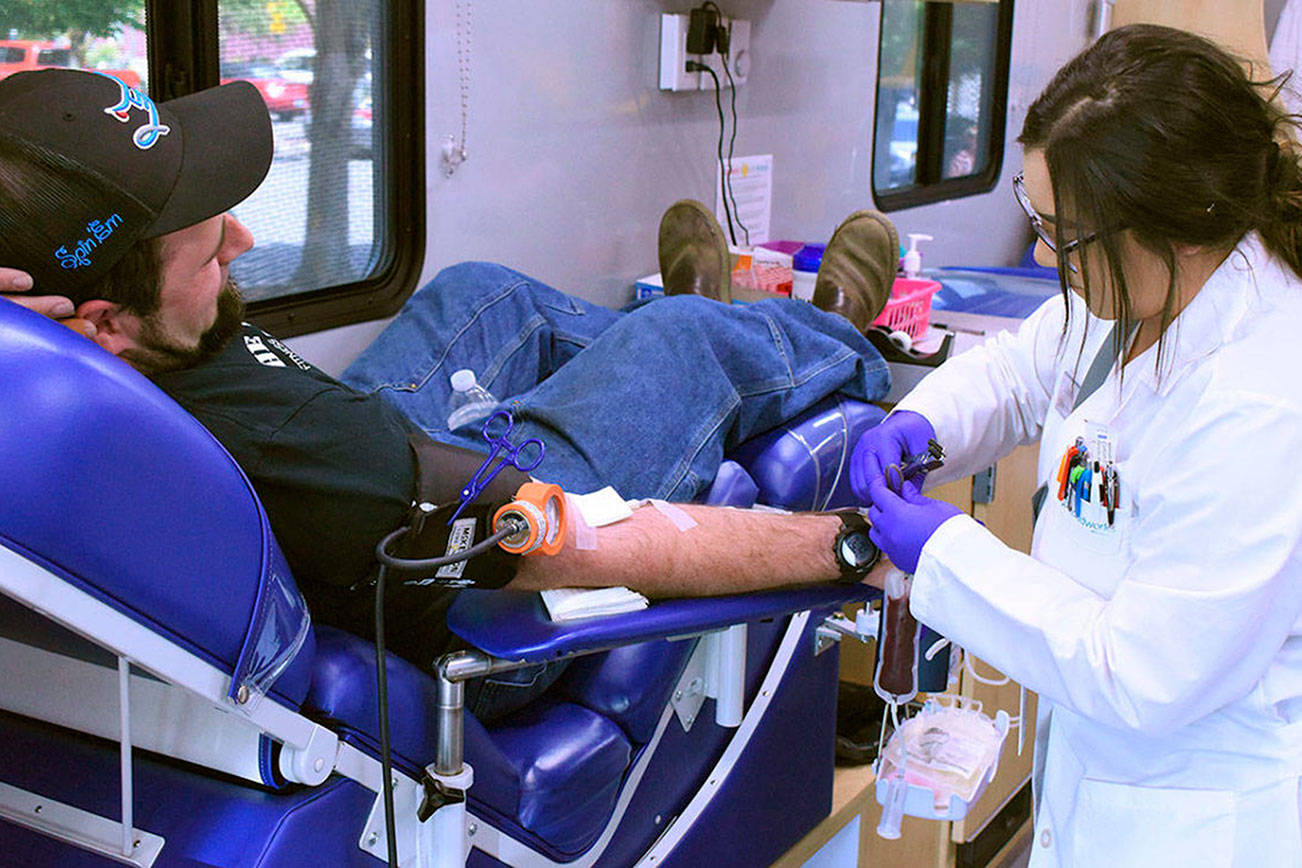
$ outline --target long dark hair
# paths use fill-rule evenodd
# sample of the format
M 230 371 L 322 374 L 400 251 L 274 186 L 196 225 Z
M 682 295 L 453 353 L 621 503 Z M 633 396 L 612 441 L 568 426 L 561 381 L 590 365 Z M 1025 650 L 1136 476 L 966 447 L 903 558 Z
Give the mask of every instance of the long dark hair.
M 1256 229 L 1267 248 L 1302 277 L 1302 186 L 1294 140 L 1294 120 L 1273 101 L 1286 76 L 1265 83 L 1251 80 L 1242 62 L 1202 37 L 1166 27 L 1137 24 L 1112 30 L 1061 69 L 1029 109 L 1019 140 L 1025 148 L 1043 150 L 1053 187 L 1054 212 L 1059 218 L 1057 248 L 1089 231 L 1099 232 L 1090 245 L 1100 244 L 1113 290 L 1118 350 L 1134 323 L 1117 230 L 1127 229 L 1137 243 L 1163 258 L 1171 274 L 1162 315 L 1162 337 L 1175 315 L 1177 246 L 1232 247 L 1246 232 Z M 1086 254 L 1077 257 L 1087 303 L 1092 282 Z M 1064 295 L 1068 294 L 1066 258 L 1058 252 L 1059 275 Z

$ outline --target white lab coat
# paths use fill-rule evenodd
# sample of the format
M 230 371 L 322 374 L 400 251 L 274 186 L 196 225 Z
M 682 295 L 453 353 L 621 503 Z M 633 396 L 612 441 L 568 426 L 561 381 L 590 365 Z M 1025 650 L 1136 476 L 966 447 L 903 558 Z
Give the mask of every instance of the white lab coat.
M 1040 695 L 1033 866 L 1302 866 L 1299 789 L 1302 778 L 1302 358 L 1302 281 L 1265 250 L 1255 233 L 1247 235 L 1175 321 L 1161 379 L 1154 372 L 1155 346 L 1072 411 L 1076 387 L 1113 325 L 1092 317 L 1073 296 L 1070 332 L 1062 341 L 1065 302 L 1053 298 L 1028 319 L 1016 334 L 1005 333 L 943 365 L 898 405 L 928 417 L 950 456 L 936 483 L 971 473 L 1041 435 L 1038 480 L 1055 478 L 1063 451 L 1092 423 L 1108 424 L 1116 442 L 1122 494 L 1115 532 L 1091 533 L 1051 493 L 1037 520 L 1031 557 L 1009 549 L 969 516 L 954 517 L 941 526 L 922 550 L 910 601 L 915 616 Z

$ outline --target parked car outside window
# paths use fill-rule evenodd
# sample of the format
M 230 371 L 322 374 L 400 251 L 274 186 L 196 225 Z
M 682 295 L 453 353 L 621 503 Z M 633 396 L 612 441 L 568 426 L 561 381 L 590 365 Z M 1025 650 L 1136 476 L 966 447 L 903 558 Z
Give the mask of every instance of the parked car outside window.
M 237 80 L 249 81 L 260 92 L 269 110 L 278 120 L 290 120 L 303 116 L 310 108 L 308 84 L 286 80 L 274 66 L 242 62 L 229 62 L 222 65 L 221 84 Z

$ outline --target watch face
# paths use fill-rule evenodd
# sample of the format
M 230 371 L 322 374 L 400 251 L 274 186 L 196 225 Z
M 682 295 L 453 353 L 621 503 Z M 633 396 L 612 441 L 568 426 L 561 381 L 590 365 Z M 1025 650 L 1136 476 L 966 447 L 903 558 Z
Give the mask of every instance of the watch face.
M 878 548 L 870 539 L 866 533 L 858 532 L 844 534 L 840 542 L 840 551 L 843 560 L 854 568 L 861 569 L 871 565 L 876 560 L 878 553 Z

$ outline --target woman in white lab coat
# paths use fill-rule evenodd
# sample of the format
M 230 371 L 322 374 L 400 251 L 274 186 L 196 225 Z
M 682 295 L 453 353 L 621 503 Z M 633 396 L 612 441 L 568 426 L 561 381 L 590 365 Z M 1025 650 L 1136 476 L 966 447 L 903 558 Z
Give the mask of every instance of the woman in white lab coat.
M 1164 28 L 1137 26 L 1113 31 L 1062 69 L 1030 109 L 1023 129 L 1024 165 L 1016 190 L 1038 234 L 1041 259 L 1055 255 L 1065 294 L 1045 304 L 1020 329 L 952 359 L 919 385 L 855 451 L 851 473 L 857 490 L 870 501 L 874 538 L 895 563 L 913 574 L 912 614 L 1040 695 L 1033 866 L 1302 866 L 1299 785 L 1302 780 L 1302 422 L 1302 184 L 1285 120 L 1237 62 L 1200 38 Z M 933 434 L 950 456 L 933 483 L 965 476 L 1040 437 L 1039 480 L 1046 488 L 1030 556 L 1011 550 L 974 520 L 883 475 L 881 469 L 919 450 Z

